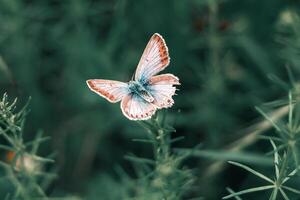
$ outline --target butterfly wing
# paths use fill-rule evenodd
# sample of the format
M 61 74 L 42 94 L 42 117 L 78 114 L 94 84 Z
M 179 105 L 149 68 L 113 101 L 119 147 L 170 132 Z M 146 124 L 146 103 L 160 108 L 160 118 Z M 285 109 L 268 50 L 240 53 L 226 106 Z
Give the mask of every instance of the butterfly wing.
M 170 59 L 167 46 L 162 36 L 157 33 L 155 33 L 150 39 L 142 55 L 135 73 L 135 80 L 138 81 L 142 82 L 146 82 L 154 75 L 158 73 L 164 69 L 169 65 Z
M 151 118 L 151 116 L 155 113 L 156 109 L 156 106 L 146 101 L 142 98 L 136 94 L 129 94 L 124 97 L 121 102 L 121 109 L 123 113 L 128 119 L 133 120 L 145 120 Z
M 175 76 L 171 74 L 161 74 L 163 75 L 159 75 L 151 77 L 149 81 L 149 84 L 147 88 L 151 94 L 154 98 L 153 104 L 159 108 L 167 108 L 172 106 L 174 102 L 172 98 L 176 91 L 176 87 L 172 86 L 175 85 L 180 85 L 178 77 Z
M 96 79 L 92 79 L 86 81 L 89 88 L 94 92 L 108 100 L 109 102 L 114 103 L 115 103 L 121 100 L 122 98 L 130 93 L 127 83 L 116 81 L 110 80 Z

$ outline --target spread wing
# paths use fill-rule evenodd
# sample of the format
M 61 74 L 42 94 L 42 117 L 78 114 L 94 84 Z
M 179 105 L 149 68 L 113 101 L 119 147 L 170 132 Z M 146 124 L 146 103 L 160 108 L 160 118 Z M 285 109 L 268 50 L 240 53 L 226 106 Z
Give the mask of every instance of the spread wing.
M 121 102 L 121 109 L 123 113 L 128 119 L 133 120 L 146 120 L 150 118 L 154 114 L 156 110 L 156 106 L 146 101 L 142 98 L 136 94 L 129 94 L 124 97 Z
M 116 81 L 110 80 L 96 79 L 92 79 L 86 81 L 89 88 L 94 92 L 108 100 L 109 102 L 114 103 L 115 103 L 121 100 L 122 98 L 130 93 L 127 83 Z
M 146 82 L 154 75 L 158 73 L 164 69 L 169 65 L 170 59 L 167 46 L 162 36 L 157 33 L 155 33 L 151 38 L 148 43 L 145 49 L 137 67 L 135 74 L 135 80 L 138 81 L 142 82 Z
M 153 104 L 159 108 L 167 108 L 172 106 L 174 102 L 172 98 L 176 91 L 176 87 L 172 86 L 175 85 L 180 85 L 178 77 L 175 76 L 171 74 L 161 74 L 163 75 L 159 75 L 151 77 L 149 81 L 149 85 L 147 88 L 151 94 L 154 98 Z

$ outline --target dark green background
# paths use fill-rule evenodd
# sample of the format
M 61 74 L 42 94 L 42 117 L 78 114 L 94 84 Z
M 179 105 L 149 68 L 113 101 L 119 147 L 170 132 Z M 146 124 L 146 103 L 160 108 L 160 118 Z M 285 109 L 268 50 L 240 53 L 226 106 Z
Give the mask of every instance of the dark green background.
M 292 55 L 297 53 L 280 42 L 283 37 L 293 37 L 288 33 L 281 33 L 288 30 L 289 20 L 283 17 L 291 10 L 296 10 L 298 5 L 297 1 L 277 0 L 226 0 L 222 1 L 196 0 L 45 0 L 0 0 L 0 55 L 2 59 L 0 76 L 1 92 L 6 92 L 12 97 L 18 97 L 21 103 L 32 97 L 30 105 L 31 111 L 27 119 L 25 137 L 32 138 L 40 128 L 53 139 L 42 147 L 42 154 L 57 152 L 56 161 L 59 177 L 47 192 L 54 195 L 76 194 L 98 200 L 97 195 L 102 195 L 104 199 L 119 199 L 118 193 L 125 184 L 120 181 L 115 169 L 121 166 L 130 176 L 135 177 L 131 163 L 123 158 L 129 152 L 146 157 L 151 157 L 151 146 L 135 143 L 131 139 L 145 137 L 145 131 L 136 123 L 125 118 L 120 111 L 119 104 L 110 104 L 104 99 L 91 92 L 84 81 L 91 78 L 99 78 L 126 81 L 130 80 L 145 46 L 153 33 L 158 32 L 164 37 L 169 48 L 171 63 L 165 72 L 172 73 L 179 77 L 182 84 L 175 99 L 175 105 L 167 111 L 168 117 L 177 131 L 174 136 L 185 136 L 185 140 L 178 143 L 173 147 L 191 148 L 202 142 L 203 149 L 220 149 L 241 136 L 240 130 L 253 124 L 260 116 L 253 107 L 263 102 L 276 99 L 286 95 L 285 91 L 272 82 L 268 77 L 271 73 L 287 81 L 286 63 L 297 64 L 298 60 Z M 210 161 L 201 158 L 188 160 L 187 165 L 194 169 L 196 181 L 192 196 L 203 196 L 212 199 L 218 199 L 225 194 L 225 187 L 230 186 L 237 190 L 250 181 L 245 173 L 235 168 L 227 168 L 219 174 L 217 179 L 203 180 L 203 175 Z M 265 148 L 254 145 L 248 150 L 256 152 Z

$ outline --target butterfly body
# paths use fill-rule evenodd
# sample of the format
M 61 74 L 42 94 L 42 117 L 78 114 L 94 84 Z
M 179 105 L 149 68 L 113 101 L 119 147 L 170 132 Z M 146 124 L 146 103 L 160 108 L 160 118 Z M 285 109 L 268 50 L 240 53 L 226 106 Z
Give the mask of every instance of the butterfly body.
M 151 94 L 146 88 L 147 84 L 143 84 L 137 81 L 130 81 L 129 84 L 129 89 L 131 92 L 132 93 L 137 95 L 149 103 L 153 102 L 154 100 L 153 96 Z
M 161 71 L 167 67 L 170 61 L 167 47 L 163 38 L 156 32 L 151 38 L 146 47 L 141 58 L 135 73 L 133 80 L 126 83 L 118 81 L 99 79 L 95 79 L 87 80 L 87 85 L 91 90 L 109 101 L 109 102 L 114 103 L 121 101 L 121 110 L 126 117 L 131 120 L 145 120 L 151 118 L 157 109 L 172 107 L 174 101 L 171 96 L 175 95 L 176 89 L 175 85 L 180 85 L 178 78 L 172 74 L 164 74 L 156 75 Z

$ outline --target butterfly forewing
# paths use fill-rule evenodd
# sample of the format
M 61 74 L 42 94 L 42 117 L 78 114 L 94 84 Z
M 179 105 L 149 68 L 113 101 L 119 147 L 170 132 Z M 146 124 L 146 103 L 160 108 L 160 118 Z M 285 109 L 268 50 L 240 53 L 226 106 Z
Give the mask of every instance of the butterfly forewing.
M 96 79 L 91 79 L 93 80 L 88 80 L 86 81 L 89 88 L 94 92 L 108 100 L 110 102 L 115 103 L 119 101 L 124 97 L 130 93 L 130 91 L 128 87 L 128 84 L 123 82 L 110 80 Z
M 158 73 L 167 67 L 170 61 L 168 50 L 168 49 L 164 40 L 160 34 L 156 33 L 151 37 L 151 38 L 148 43 L 139 62 L 138 66 L 135 73 L 135 80 L 138 81 L 145 82 L 149 80 L 152 76 Z

